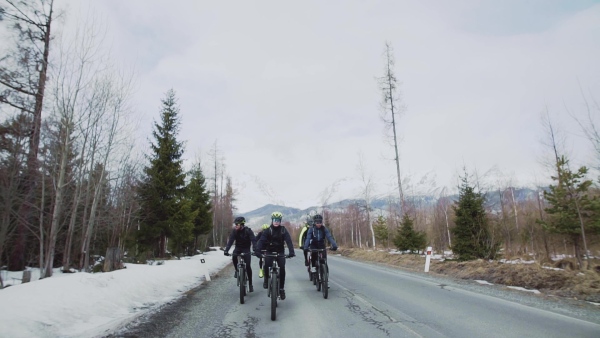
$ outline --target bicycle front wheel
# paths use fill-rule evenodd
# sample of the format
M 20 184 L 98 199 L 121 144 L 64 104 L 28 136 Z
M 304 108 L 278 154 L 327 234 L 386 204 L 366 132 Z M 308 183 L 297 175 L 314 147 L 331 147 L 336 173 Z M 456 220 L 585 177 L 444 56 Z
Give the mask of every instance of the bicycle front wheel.
M 322 265 L 322 279 L 321 277 L 322 283 L 322 290 L 323 298 L 326 299 L 328 298 L 328 288 L 329 290 L 328 283 L 328 274 L 329 276 L 328 268 L 327 264 L 323 264 L 325 265 Z
M 320 263 L 317 267 L 317 271 L 315 275 L 316 284 L 317 291 L 321 291 L 322 284 L 321 286 L 322 280 L 322 266 Z
M 239 281 L 240 299 L 240 303 L 243 304 L 244 304 L 244 299 L 246 291 L 245 281 L 246 277 L 245 267 L 241 267 L 239 270 Z
M 271 320 L 276 320 L 276 315 L 277 301 L 279 293 L 278 284 L 279 286 L 278 277 L 276 273 L 272 273 L 271 276 Z

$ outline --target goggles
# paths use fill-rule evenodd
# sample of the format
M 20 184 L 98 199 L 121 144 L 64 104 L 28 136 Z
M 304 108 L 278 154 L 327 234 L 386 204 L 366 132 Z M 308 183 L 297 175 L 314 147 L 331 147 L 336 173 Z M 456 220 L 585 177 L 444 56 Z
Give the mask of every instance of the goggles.
M 281 223 L 281 220 L 283 219 L 279 218 L 273 218 L 272 220 L 273 222 L 277 222 Z

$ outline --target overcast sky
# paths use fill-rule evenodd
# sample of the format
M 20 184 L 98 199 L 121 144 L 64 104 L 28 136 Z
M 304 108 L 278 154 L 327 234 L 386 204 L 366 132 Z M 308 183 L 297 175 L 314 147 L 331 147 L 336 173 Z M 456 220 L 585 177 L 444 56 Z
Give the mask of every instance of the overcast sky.
M 186 158 L 192 160 L 199 154 L 208 165 L 208 152 L 216 141 L 236 190 L 238 214 L 272 203 L 301 208 L 322 204 L 324 190 L 332 191 L 329 202 L 360 195 L 359 152 L 363 156 L 367 174 L 372 176 L 377 197 L 397 192 L 393 149 L 385 135 L 380 109 L 381 95 L 376 78 L 383 75 L 385 40 L 393 45 L 396 77 L 401 81 L 402 100 L 407 109 L 398 122 L 401 173 L 412 182 L 408 189 L 416 192 L 430 189 L 418 183 L 425 174 L 439 187 L 454 189 L 463 167 L 483 173 L 493 168 L 520 187 L 550 180 L 539 160 L 546 151 L 539 141 L 544 135 L 539 116 L 547 108 L 567 135 L 567 146 L 576 164 L 590 164 L 594 157 L 567 109 L 576 114 L 585 112 L 581 89 L 590 98 L 600 99 L 600 1 L 356 1 L 196 1 L 102 0 L 81 5 L 80 1 L 62 0 L 70 6 L 67 24 L 84 11 L 79 6 L 92 6 L 92 12 L 107 24 L 113 59 L 128 69 L 136 69 L 137 89 L 132 104 L 141 116 L 140 139 L 149 137 L 152 121 L 159 118 L 160 100 L 171 87 L 177 92 L 182 123 L 180 139 L 186 141 Z

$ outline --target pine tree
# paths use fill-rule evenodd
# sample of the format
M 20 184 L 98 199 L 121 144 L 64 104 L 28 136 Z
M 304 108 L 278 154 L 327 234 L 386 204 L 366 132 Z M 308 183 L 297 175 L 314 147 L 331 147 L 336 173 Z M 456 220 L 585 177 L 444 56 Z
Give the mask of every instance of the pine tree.
M 193 211 L 197 212 L 194 222 L 193 234 L 194 238 L 192 246 L 195 253 L 199 248 L 200 244 L 198 241 L 199 236 L 209 234 L 212 229 L 212 210 L 211 197 L 206 185 L 206 180 L 201 168 L 200 163 L 197 163 L 190 173 L 191 179 L 187 187 L 187 195 L 192 204 L 191 206 Z
M 466 173 L 462 178 L 462 184 L 459 188 L 459 199 L 453 207 L 455 214 L 455 227 L 451 230 L 455 237 L 453 241 L 452 251 L 457 255 L 459 260 L 468 260 L 480 258 L 494 258 L 499 248 L 499 242 L 493 241 L 488 228 L 488 219 L 484 208 L 485 198 L 482 193 L 476 191 L 470 184 Z
M 552 177 L 558 184 L 549 186 L 549 191 L 544 192 L 545 199 L 550 203 L 551 207 L 544 209 L 548 213 L 548 217 L 545 221 L 540 221 L 549 232 L 566 235 L 566 236 L 573 246 L 580 267 L 582 267 L 581 252 L 581 241 L 584 240 L 584 248 L 586 247 L 585 238 L 585 224 L 589 222 L 591 231 L 595 233 L 598 229 L 597 224 L 599 207 L 597 199 L 589 199 L 588 190 L 592 184 L 592 180 L 584 180 L 587 173 L 587 167 L 582 167 L 576 172 L 572 172 L 568 167 L 568 160 L 563 156 L 557 159 L 557 176 Z
M 373 230 L 375 234 L 375 237 L 379 244 L 380 243 L 385 243 L 386 247 L 388 246 L 389 232 L 389 230 L 387 224 L 386 218 L 380 215 L 381 216 L 378 216 L 377 220 L 373 222 Z
M 403 251 L 410 250 L 410 252 L 418 251 L 424 248 L 426 244 L 426 235 L 422 232 L 418 232 L 414 230 L 413 221 L 408 214 L 404 214 L 399 228 L 394 239 L 394 243 L 398 250 Z
M 140 249 L 151 251 L 155 256 L 164 257 L 167 250 L 167 238 L 173 237 L 174 244 L 176 248 L 192 235 L 194 213 L 192 211 L 191 204 L 185 197 L 185 174 L 182 167 L 183 143 L 177 140 L 180 122 L 179 114 L 174 91 L 170 89 L 162 101 L 161 122 L 154 122 L 154 129 L 152 133 L 154 140 L 151 144 L 152 153 L 148 156 L 150 163 L 144 170 L 145 176 L 139 190 L 140 206 L 140 228 L 138 232 L 138 242 Z

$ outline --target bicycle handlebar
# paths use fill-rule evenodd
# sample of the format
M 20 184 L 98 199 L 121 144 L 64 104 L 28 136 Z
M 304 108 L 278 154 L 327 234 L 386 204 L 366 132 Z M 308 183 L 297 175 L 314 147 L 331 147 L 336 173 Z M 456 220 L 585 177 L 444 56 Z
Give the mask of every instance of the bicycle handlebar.
M 266 250 L 262 250 L 262 256 L 265 257 L 284 257 L 287 259 L 289 259 L 293 257 L 294 256 L 291 256 L 276 252 L 267 253 L 267 251 Z
M 242 252 L 244 253 L 240 253 L 234 254 L 236 253 L 231 254 L 231 256 L 240 256 L 251 255 L 251 253 L 247 252 Z

